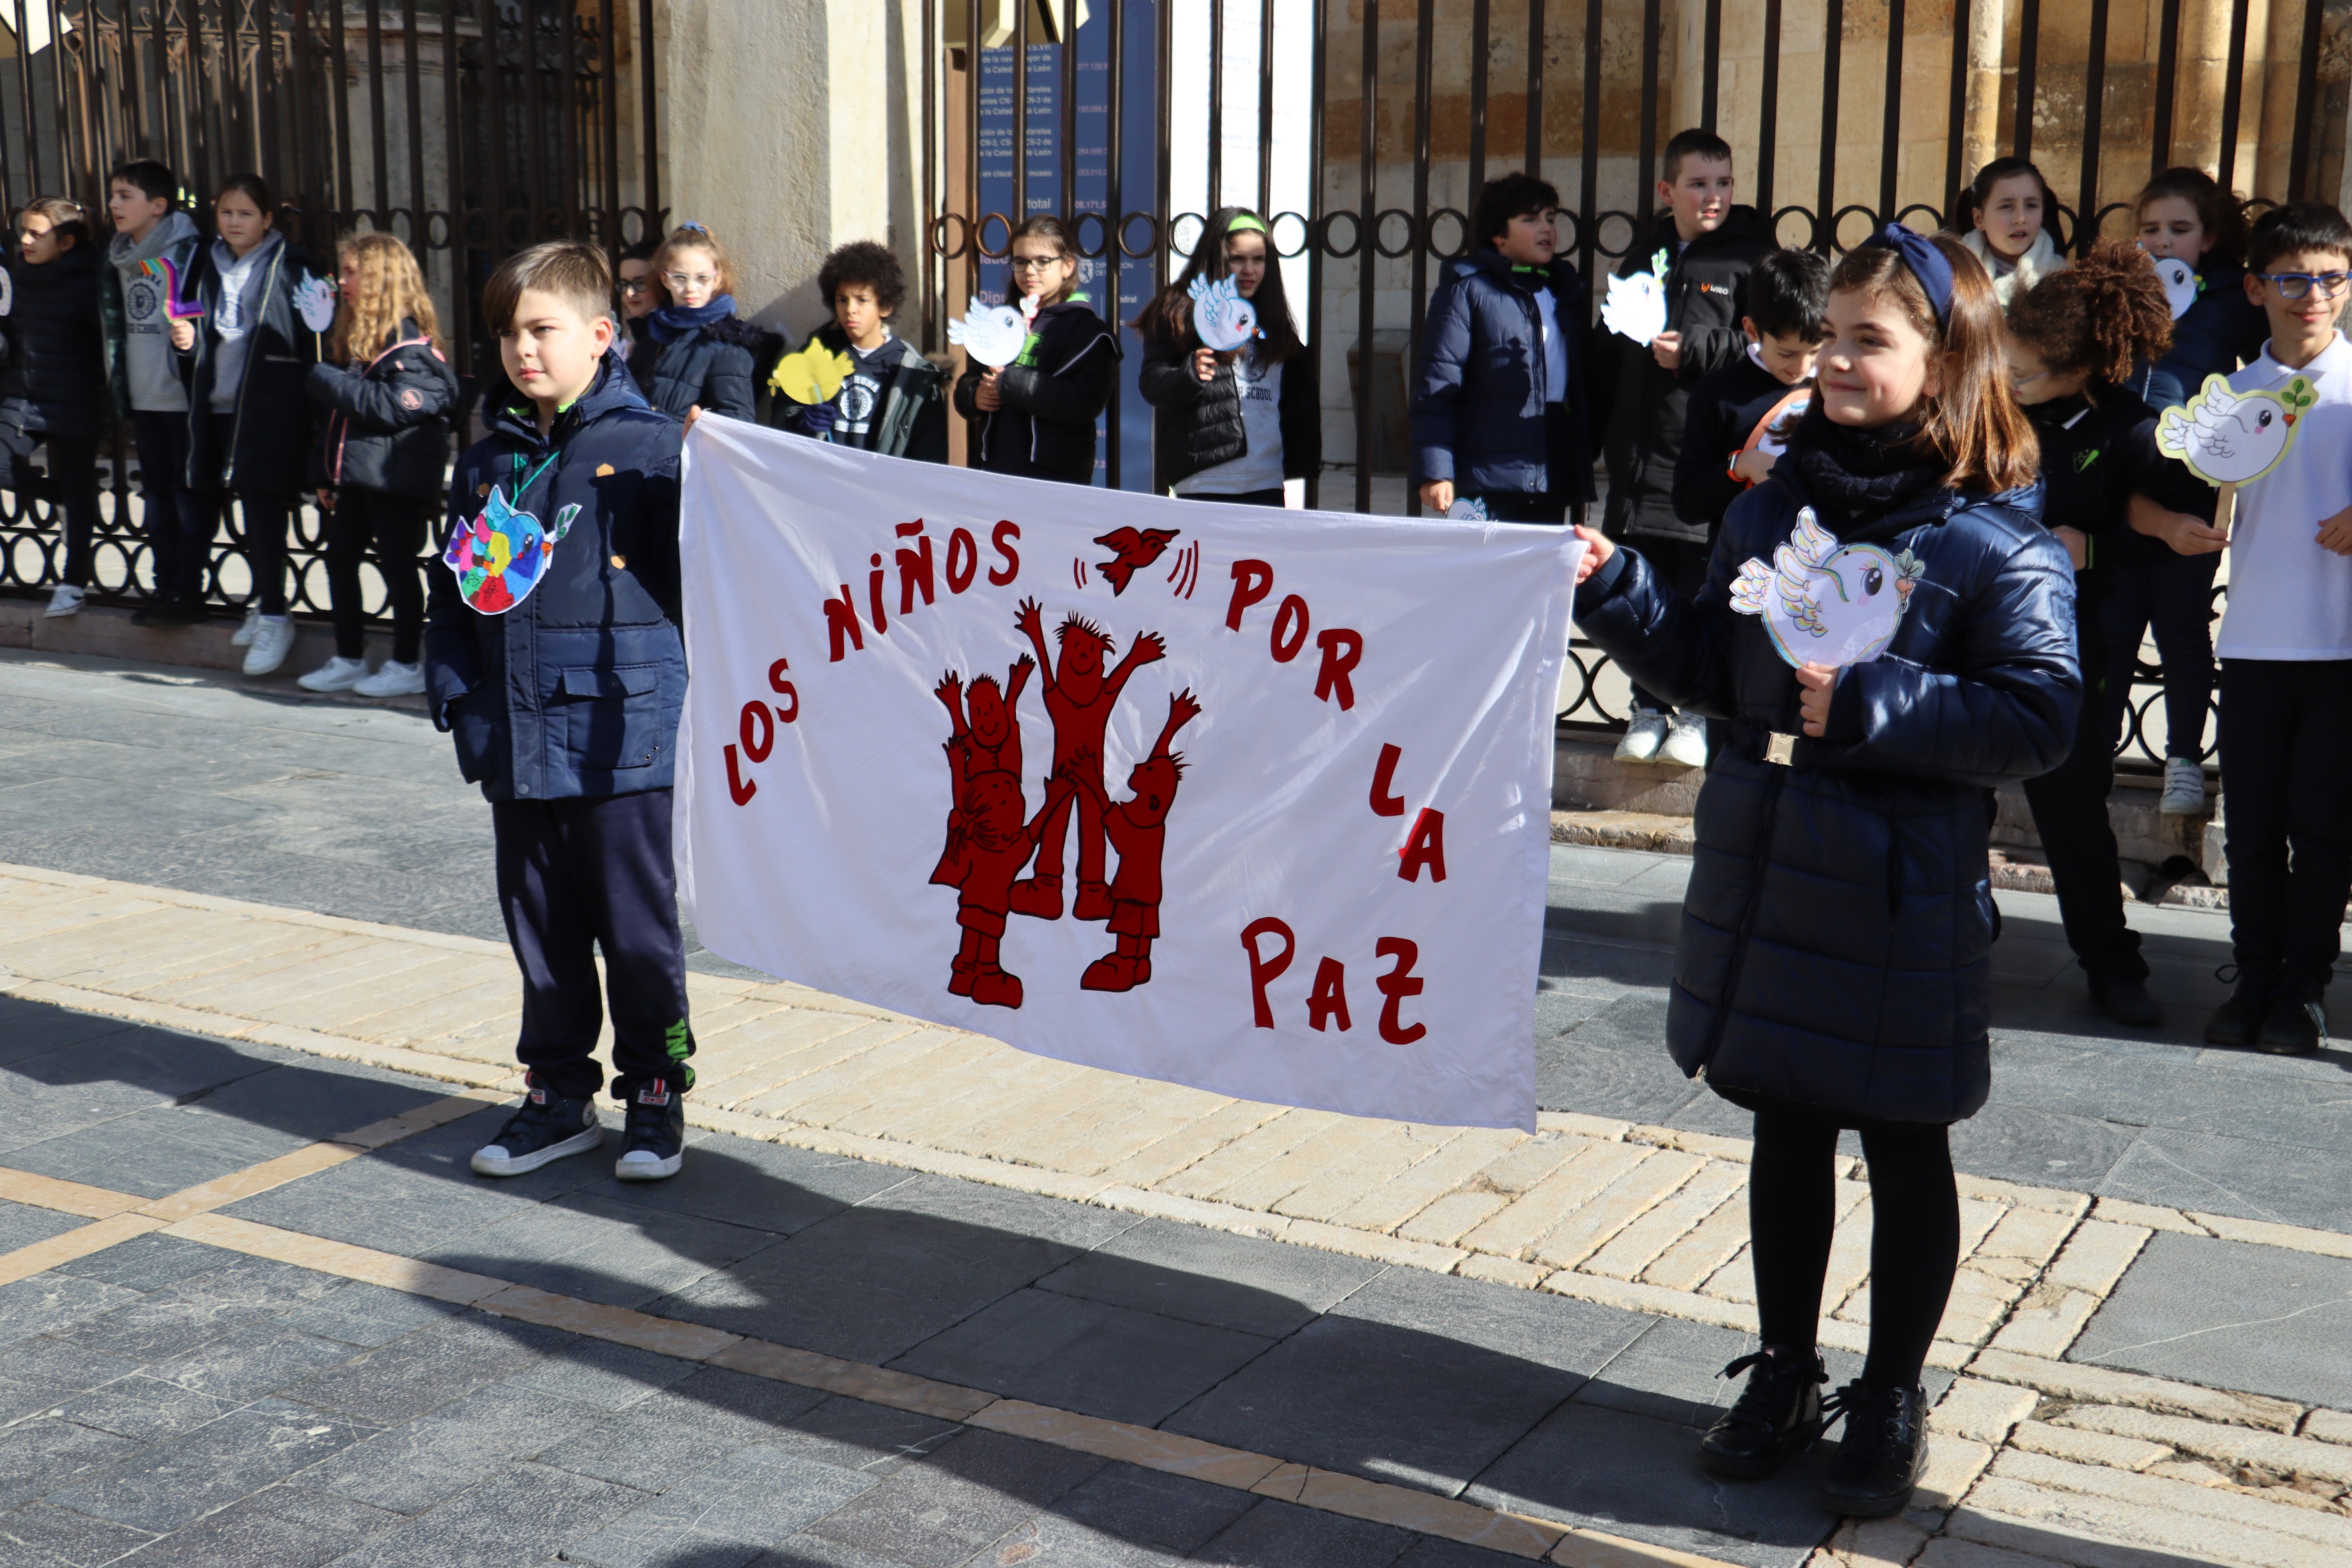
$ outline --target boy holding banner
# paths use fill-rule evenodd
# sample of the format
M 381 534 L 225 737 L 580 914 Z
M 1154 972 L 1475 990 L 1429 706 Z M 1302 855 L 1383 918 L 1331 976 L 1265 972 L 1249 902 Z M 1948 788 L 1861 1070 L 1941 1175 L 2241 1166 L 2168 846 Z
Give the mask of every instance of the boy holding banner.
M 462 773 L 491 801 L 499 898 L 525 987 L 518 1055 L 528 1070 L 526 1100 L 471 1163 L 480 1175 L 519 1175 L 602 1142 L 593 1102 L 604 1075 L 593 1055 L 603 1023 L 595 961 L 601 949 L 614 1025 L 614 1095 L 627 1107 L 619 1180 L 659 1180 L 681 1167 L 684 1094 L 695 1081 L 670 837 L 675 735 L 687 678 L 677 611 L 677 488 L 682 426 L 649 406 L 613 347 L 612 275 L 601 251 L 580 242 L 549 242 L 509 257 L 484 289 L 482 318 L 498 337 L 509 394 L 488 413 L 488 434 L 458 459 L 450 494 L 449 543 L 432 578 L 425 647 L 429 712 L 455 740 Z
M 2237 491 L 2228 607 L 2219 634 L 2221 762 L 2237 987 L 2207 1024 L 2206 1042 L 2297 1056 L 2317 1050 L 2327 1031 L 2322 999 L 2337 953 L 2352 867 L 2352 349 L 2336 327 L 2352 270 L 2352 226 L 2333 205 L 2308 201 L 2270 209 L 2253 226 L 2244 289 L 2267 313 L 2271 336 L 2261 357 L 2227 379 L 2238 395 L 2274 393 L 2304 380 L 2317 400 L 2293 417 L 2273 416 L 2286 447 L 2274 467 Z

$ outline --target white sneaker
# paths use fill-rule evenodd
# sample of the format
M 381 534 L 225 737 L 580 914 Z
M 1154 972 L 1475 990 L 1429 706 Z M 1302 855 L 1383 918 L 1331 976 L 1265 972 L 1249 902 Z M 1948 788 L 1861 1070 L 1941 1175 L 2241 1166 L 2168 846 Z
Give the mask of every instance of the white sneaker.
M 421 663 L 403 664 L 387 660 L 373 674 L 351 687 L 355 695 L 372 698 L 385 698 L 421 694 L 426 689 Z
M 1628 730 L 1615 748 L 1614 759 L 1621 762 L 1649 763 L 1656 757 L 1668 733 L 1670 723 L 1669 715 L 1636 709 Z
M 1679 713 L 1672 717 L 1665 738 L 1659 748 L 1655 761 L 1685 768 L 1704 767 L 1708 762 L 1705 721 L 1700 716 Z
M 337 656 L 320 668 L 299 678 L 298 684 L 305 689 L 316 692 L 331 692 L 350 690 L 357 688 L 368 674 L 363 659 L 348 658 Z
M 282 665 L 294 647 L 296 632 L 289 616 L 260 617 L 254 626 L 249 647 L 242 667 L 243 674 L 249 678 L 272 674 Z
M 231 642 L 232 647 L 250 647 L 255 639 L 257 629 L 261 620 L 261 613 L 257 605 L 248 606 L 239 630 L 232 636 Z M 247 673 L 257 673 L 248 669 Z
M 62 618 L 79 614 L 83 608 L 87 589 L 59 583 L 54 588 L 48 604 L 45 611 L 45 616 L 50 618 Z
M 2201 764 L 2192 760 L 2175 757 L 2167 761 L 2159 808 L 2160 815 L 2173 816 L 2202 816 L 2208 810 L 2205 776 Z

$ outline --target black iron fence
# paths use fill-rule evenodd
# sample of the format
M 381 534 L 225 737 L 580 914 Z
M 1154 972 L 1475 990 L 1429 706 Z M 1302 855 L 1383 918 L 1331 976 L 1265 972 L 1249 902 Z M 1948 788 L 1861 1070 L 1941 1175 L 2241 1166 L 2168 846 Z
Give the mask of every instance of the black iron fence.
M 390 231 L 415 250 L 437 304 L 453 360 L 469 384 L 497 356 L 475 315 L 480 283 L 503 256 L 543 238 L 572 236 L 618 247 L 658 229 L 662 212 L 654 96 L 654 0 L 0 0 L 0 200 L 12 216 L 34 195 L 66 195 L 87 209 L 99 244 L 107 240 L 106 172 L 123 159 L 150 156 L 167 163 L 200 216 L 227 174 L 257 171 L 279 196 L 278 228 L 331 272 L 336 237 L 353 230 Z M 39 592 L 58 581 L 63 553 L 44 472 L 33 466 L 17 490 L 0 496 L 0 591 Z M 135 601 L 147 575 L 129 442 L 118 440 L 101 458 L 106 493 L 95 543 L 97 598 Z M 241 607 L 251 592 L 240 552 L 243 509 L 224 496 L 206 595 L 221 608 Z M 293 521 L 291 592 L 297 611 L 326 611 L 321 518 L 305 504 Z M 383 614 L 382 584 L 370 581 L 372 619 Z
M 1787 244 L 1842 253 L 1889 218 L 1932 229 L 1951 221 L 1955 195 L 1979 163 L 2008 153 L 2037 159 L 2062 197 L 2056 237 L 2072 247 L 2134 231 L 2130 195 L 2147 176 L 2176 163 L 2201 163 L 2256 202 L 2337 193 L 2345 164 L 2347 8 L 2320 0 L 2271 0 L 2265 26 L 2249 34 L 2250 0 L 2157 0 L 2155 27 L 2110 27 L 2110 2 L 1835 0 L 1800 11 L 1777 0 L 922 0 L 926 72 L 924 324 L 930 349 L 969 296 L 1000 289 L 1011 227 L 1031 212 L 1058 212 L 1076 225 L 1087 284 L 1104 311 L 1129 321 L 1190 251 L 1206 213 L 1230 201 L 1265 210 L 1326 390 L 1327 473 L 1309 482 L 1308 504 L 1416 514 L 1404 435 L 1405 384 L 1441 268 L 1469 249 L 1468 200 L 1491 172 L 1539 169 L 1564 192 L 1563 244 L 1594 279 L 1649 232 L 1658 148 L 1682 124 L 1713 125 L 1737 147 L 1743 191 Z M 1149 489 L 1150 426 L 1129 355 L 1104 433 L 1101 483 Z M 1623 686 L 1597 650 L 1578 644 L 1561 700 L 1564 725 L 1622 729 Z M 2135 691 L 2126 755 L 2160 762 L 2153 688 Z

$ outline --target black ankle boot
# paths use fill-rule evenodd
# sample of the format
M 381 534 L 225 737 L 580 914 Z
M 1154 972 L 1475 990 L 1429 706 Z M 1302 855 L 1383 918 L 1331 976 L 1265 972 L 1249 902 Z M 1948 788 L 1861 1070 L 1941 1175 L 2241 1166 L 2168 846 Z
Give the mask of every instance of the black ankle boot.
M 1875 1518 L 1897 1514 L 1907 1506 L 1927 1460 L 1927 1438 L 1924 1425 L 1926 1404 L 1925 1390 L 1916 1385 L 1886 1390 L 1873 1389 L 1858 1379 L 1839 1389 L 1824 1405 L 1825 1415 L 1843 1415 L 1844 1422 L 1840 1448 L 1832 1461 L 1818 1494 L 1824 1508 L 1845 1516 Z
M 2252 1045 L 2269 1010 L 2275 975 L 2271 971 L 2242 968 L 2237 969 L 2234 992 L 2211 1016 L 2203 1033 L 2207 1045 L 2242 1047 Z M 2225 974 L 2230 967 L 2225 965 L 2216 977 Z
M 2252 1043 L 2255 1051 L 2279 1055 L 2306 1055 L 2317 1052 L 2327 1039 L 2327 1023 L 2324 1006 L 2324 986 L 2283 983 L 2274 987 L 2267 1011 Z
M 1827 1381 L 1824 1364 L 1814 1350 L 1772 1346 L 1728 1363 L 1721 1375 L 1731 1376 L 1752 1368 L 1747 1385 L 1730 1410 L 1708 1429 L 1701 1442 L 1701 1466 L 1714 1475 L 1751 1480 L 1770 1476 L 1820 1436 L 1823 1416 L 1820 1385 Z

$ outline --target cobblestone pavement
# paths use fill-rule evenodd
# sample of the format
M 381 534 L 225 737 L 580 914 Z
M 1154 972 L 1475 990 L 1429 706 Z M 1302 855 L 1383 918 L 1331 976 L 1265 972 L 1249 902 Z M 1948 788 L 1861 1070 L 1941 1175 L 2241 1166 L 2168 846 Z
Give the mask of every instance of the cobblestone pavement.
M 2154 1039 L 2105 1030 L 2081 1010 L 2048 900 L 2005 894 L 1994 1102 L 1960 1137 L 1968 1257 L 1937 1348 L 1936 1468 L 1912 1516 L 1832 1536 L 1797 1478 L 1757 1488 L 1701 1481 L 1688 1445 L 1728 1388 L 1707 1374 L 1752 1342 L 1739 1121 L 1665 1065 L 1656 1040 L 1683 859 L 1558 847 L 1538 1030 L 1547 1111 L 1535 1136 L 1422 1127 L 1265 1107 L 1065 1065 L 698 958 L 698 1143 L 687 1177 L 650 1194 L 604 1183 L 593 1158 L 493 1188 L 462 1171 L 511 1077 L 513 971 L 488 924 L 487 818 L 414 715 L 258 698 L 203 679 L 0 661 L 0 857 L 1 1064 L 21 1108 L 0 1148 L 0 1364 L 28 1468 L 0 1526 L 35 1562 L 289 1561 L 741 1563 L 1160 1562 L 1454 1563 L 1502 1558 L 1998 1568 L 2352 1561 L 2352 1107 L 2346 1051 L 2281 1063 L 2189 1046 L 2227 926 L 2195 910 L 2137 910 L 2176 1023 Z M 1867 1172 L 1846 1169 L 1826 1341 L 1849 1365 L 1867 1330 Z M 391 1444 L 446 1481 L 368 1493 L 341 1453 Z M 933 1437 L 825 1449 L 808 1422 L 929 1420 Z M 382 1322 L 362 1336 L 308 1322 L 303 1303 L 357 1292 Z M 567 1421 L 616 1433 L 594 1457 L 537 1440 Z

